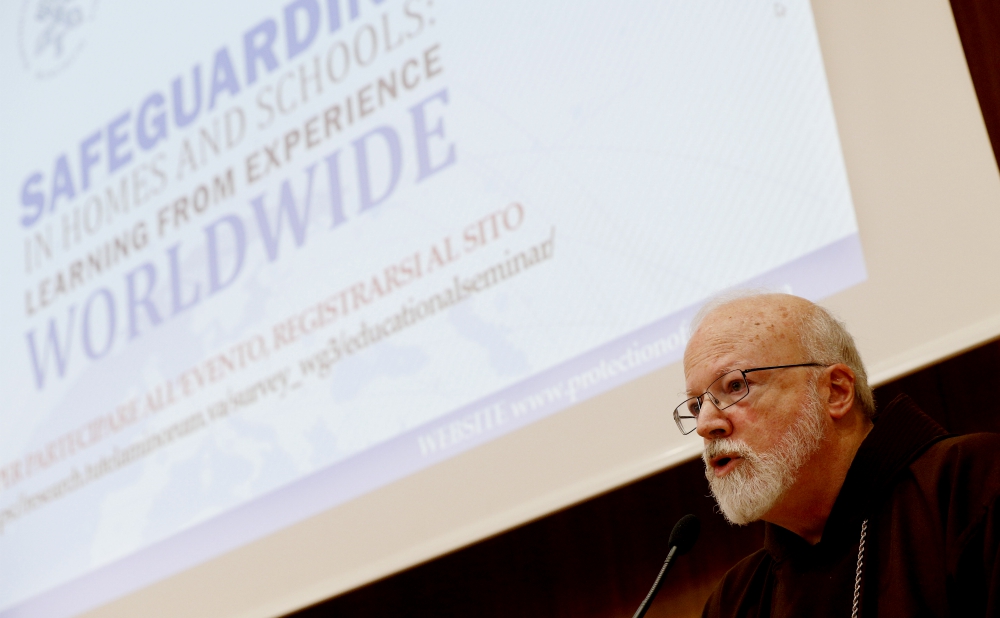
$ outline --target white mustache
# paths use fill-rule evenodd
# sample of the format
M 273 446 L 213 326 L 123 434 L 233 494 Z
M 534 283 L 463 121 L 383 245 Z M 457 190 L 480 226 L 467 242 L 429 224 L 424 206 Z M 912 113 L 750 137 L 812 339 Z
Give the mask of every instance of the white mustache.
M 726 438 L 721 438 L 712 441 L 705 445 L 703 456 L 704 460 L 707 466 L 711 460 L 721 455 L 735 455 L 740 457 L 749 461 L 759 461 L 761 458 L 755 450 L 741 440 Z

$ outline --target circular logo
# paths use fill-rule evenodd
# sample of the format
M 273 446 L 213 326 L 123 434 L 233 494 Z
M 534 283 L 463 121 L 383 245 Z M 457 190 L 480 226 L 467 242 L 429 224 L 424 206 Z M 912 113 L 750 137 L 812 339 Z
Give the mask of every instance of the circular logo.
M 67 67 L 80 55 L 86 44 L 85 34 L 88 25 L 96 15 L 97 0 L 23 0 L 19 26 L 19 47 L 25 69 L 33 73 L 36 77 L 44 79 L 55 76 Z

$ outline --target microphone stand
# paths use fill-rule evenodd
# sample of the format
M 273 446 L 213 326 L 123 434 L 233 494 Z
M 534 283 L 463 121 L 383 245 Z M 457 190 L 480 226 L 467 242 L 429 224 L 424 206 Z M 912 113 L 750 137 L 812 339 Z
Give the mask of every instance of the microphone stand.
M 666 574 L 672 565 L 674 557 L 677 553 L 678 548 L 675 544 L 670 549 L 663 565 L 651 589 L 633 616 L 633 618 L 642 618 L 646 613 L 653 599 L 659 591 L 663 583 Z
M 653 599 L 660 589 L 667 573 L 671 567 L 675 556 L 684 554 L 691 550 L 700 532 L 700 522 L 696 516 L 689 514 L 681 518 L 675 525 L 668 540 L 669 550 L 663 565 L 651 589 L 633 616 L 633 618 L 642 618 L 645 614 Z

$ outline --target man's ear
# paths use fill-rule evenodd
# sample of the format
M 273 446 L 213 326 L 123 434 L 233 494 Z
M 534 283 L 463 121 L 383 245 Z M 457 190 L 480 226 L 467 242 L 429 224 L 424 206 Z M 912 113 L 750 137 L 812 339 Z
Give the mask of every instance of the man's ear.
M 855 388 L 855 375 L 852 369 L 845 364 L 839 363 L 828 367 L 825 371 L 829 387 L 827 404 L 830 415 L 836 420 L 844 417 L 853 407 L 856 399 Z

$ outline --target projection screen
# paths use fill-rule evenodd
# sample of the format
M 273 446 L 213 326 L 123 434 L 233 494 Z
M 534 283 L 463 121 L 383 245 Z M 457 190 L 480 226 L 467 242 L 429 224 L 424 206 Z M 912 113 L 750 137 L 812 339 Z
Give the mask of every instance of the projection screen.
M 3 413 L 0 417 L 0 616 L 277 615 L 376 579 L 698 455 L 699 440 L 678 435 L 668 414 L 684 387 L 679 363 L 691 316 L 706 299 L 731 287 L 764 287 L 824 300 L 853 330 L 877 383 L 1000 335 L 1000 292 L 982 266 L 1000 258 L 997 171 L 947 2 L 783 2 L 476 3 L 424 0 L 312 0 L 161 4 L 26 0 L 3 3 L 3 169 L 2 271 Z

